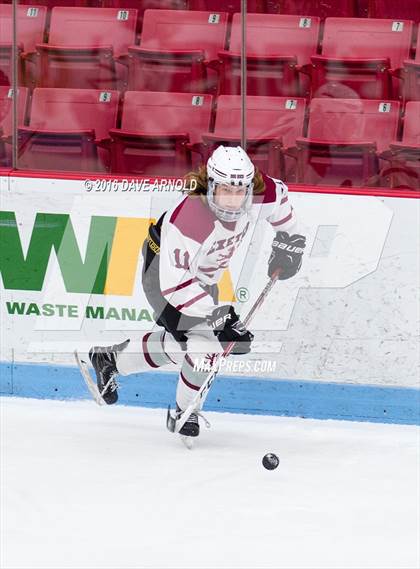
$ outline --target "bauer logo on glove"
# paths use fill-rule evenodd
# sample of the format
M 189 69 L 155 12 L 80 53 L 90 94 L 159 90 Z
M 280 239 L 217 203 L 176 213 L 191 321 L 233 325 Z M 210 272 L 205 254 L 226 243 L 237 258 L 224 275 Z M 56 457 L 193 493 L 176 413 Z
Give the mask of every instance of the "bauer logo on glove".
M 233 307 L 225 305 L 216 308 L 213 312 L 207 319 L 208 324 L 213 328 L 214 332 L 223 348 L 225 349 L 230 342 L 234 341 L 236 343 L 231 353 L 238 355 L 249 353 L 251 349 L 251 343 L 254 337 L 252 333 L 248 331 L 240 320 Z
M 276 235 L 272 244 L 272 251 L 269 259 L 268 268 L 268 275 L 271 279 L 277 271 L 278 273 L 278 279 L 284 280 L 294 276 L 300 269 L 302 262 L 302 257 L 306 244 L 306 239 L 304 236 L 297 234 L 290 235 L 286 232 L 279 231 Z
M 298 253 L 303 254 L 304 250 L 304 248 L 293 246 L 286 243 L 275 241 L 274 239 L 272 247 L 277 247 L 280 249 L 284 249 L 289 252 Z
M 232 316 L 229 311 L 229 313 L 223 315 L 219 317 L 214 320 L 211 320 L 210 323 L 213 329 L 218 331 L 223 329 L 225 326 L 227 321 L 232 319 Z

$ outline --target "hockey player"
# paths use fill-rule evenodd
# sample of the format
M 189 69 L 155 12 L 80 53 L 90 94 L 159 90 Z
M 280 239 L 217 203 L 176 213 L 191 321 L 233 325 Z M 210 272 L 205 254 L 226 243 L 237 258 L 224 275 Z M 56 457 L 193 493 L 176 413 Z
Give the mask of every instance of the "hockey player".
M 176 408 L 178 414 L 185 410 L 208 375 L 208 369 L 193 365 L 197 362 L 211 361 L 212 354 L 219 353 L 232 339 L 236 342 L 233 354 L 248 354 L 254 335 L 243 326 L 231 304 L 219 304 L 217 284 L 223 271 L 228 267 L 242 240 L 254 227 L 258 219 L 266 219 L 276 231 L 268 264 L 268 277 L 280 270 L 280 279 L 287 279 L 295 275 L 300 268 L 305 244 L 305 236 L 290 233 L 295 224 L 295 216 L 289 200 L 287 186 L 282 182 L 258 172 L 242 147 L 219 146 L 200 170 L 185 177 L 195 187 L 173 207 L 162 215 L 155 225 L 151 225 L 142 251 L 144 263 L 142 281 L 146 297 L 153 308 L 158 329 L 144 335 L 138 350 L 133 352 L 126 349 L 130 340 L 110 347 L 93 347 L 88 354 L 96 373 L 98 388 L 107 404 L 114 404 L 118 399 L 116 377 L 155 368 L 172 363 L 180 367 L 176 396 Z M 180 434 L 192 437 L 199 435 L 198 415 L 193 413 L 181 429 Z

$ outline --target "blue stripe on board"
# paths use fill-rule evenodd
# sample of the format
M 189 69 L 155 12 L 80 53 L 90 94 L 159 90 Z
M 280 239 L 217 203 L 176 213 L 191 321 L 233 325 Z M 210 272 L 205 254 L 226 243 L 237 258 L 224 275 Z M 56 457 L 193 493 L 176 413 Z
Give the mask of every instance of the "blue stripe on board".
M 292 380 L 276 380 L 247 377 L 226 377 L 220 376 L 214 384 L 206 402 L 205 409 L 214 411 L 329 419 L 335 419 L 420 425 L 420 390 L 412 388 L 394 387 Z M 39 364 L 18 364 L 0 363 L 0 394 L 45 399 L 88 399 L 89 395 L 77 368 Z M 171 402 L 173 406 L 177 377 L 175 373 L 160 372 L 139 374 L 121 378 L 120 404 L 164 408 Z

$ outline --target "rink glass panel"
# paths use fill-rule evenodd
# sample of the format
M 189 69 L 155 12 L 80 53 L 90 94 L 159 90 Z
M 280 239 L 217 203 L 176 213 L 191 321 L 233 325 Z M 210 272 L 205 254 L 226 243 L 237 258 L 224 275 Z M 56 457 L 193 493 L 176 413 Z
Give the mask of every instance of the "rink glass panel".
M 25 3 L 0 3 L 0 166 L 26 170 L 105 174 L 141 177 L 180 176 L 202 164 L 218 144 L 244 145 L 258 168 L 289 183 L 345 187 L 420 188 L 420 53 L 418 35 L 420 8 L 414 3 L 401 3 L 401 7 L 374 0 L 345 0 L 327 2 L 318 0 L 248 0 L 246 19 L 241 16 L 241 0 L 50 0 Z

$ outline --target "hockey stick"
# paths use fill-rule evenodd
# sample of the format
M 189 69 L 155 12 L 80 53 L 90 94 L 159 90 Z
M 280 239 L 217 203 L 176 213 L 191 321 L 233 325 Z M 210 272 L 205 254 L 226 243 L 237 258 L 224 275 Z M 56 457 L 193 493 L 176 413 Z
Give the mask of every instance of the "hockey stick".
M 230 355 L 236 343 L 235 341 L 231 341 L 226 347 L 222 354 L 216 354 L 213 360 L 212 369 L 191 403 L 182 413 L 177 420 L 171 413 L 170 405 L 168 406 L 167 417 L 167 427 L 169 431 L 178 433 L 182 428 L 192 413 L 200 410 L 204 402 L 208 392 L 217 375 L 219 362 Z M 272 289 L 278 278 L 280 271 L 276 271 L 264 288 L 247 315 L 243 321 L 244 327 L 247 328 L 256 312 L 261 306 Z

